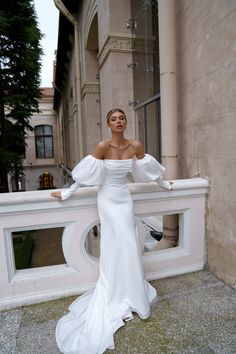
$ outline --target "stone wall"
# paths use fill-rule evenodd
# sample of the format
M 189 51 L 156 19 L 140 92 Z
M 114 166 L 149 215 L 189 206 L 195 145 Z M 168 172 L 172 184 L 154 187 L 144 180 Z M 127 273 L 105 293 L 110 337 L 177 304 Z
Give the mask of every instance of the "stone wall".
M 178 105 L 179 129 L 179 175 L 182 179 L 198 175 L 211 177 L 212 186 L 208 200 L 206 229 L 207 259 L 210 269 L 219 277 L 232 287 L 236 287 L 236 227 L 235 223 L 236 207 L 236 193 L 234 188 L 236 179 L 236 44 L 236 1 L 196 0 L 177 0 L 176 5 L 176 25 Z
M 39 100 L 39 108 L 40 112 L 33 115 L 30 120 L 30 125 L 34 128 L 38 125 L 48 125 L 52 126 L 53 132 L 53 158 L 37 158 L 36 156 L 35 135 L 34 131 L 28 131 L 26 135 L 26 149 L 25 158 L 23 161 L 25 181 L 25 186 L 27 191 L 36 190 L 39 188 L 39 183 L 38 178 L 43 172 L 48 171 L 53 177 L 54 181 L 54 185 L 59 188 L 62 187 L 61 172 L 57 165 L 59 160 L 59 147 L 58 128 L 55 111 L 53 109 L 53 88 L 42 88 L 42 96 Z

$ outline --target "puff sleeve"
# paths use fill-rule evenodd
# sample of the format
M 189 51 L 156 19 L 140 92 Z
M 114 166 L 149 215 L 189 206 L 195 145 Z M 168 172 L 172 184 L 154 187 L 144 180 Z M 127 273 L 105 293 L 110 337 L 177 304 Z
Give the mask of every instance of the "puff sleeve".
M 70 188 L 65 190 L 61 191 L 61 196 L 62 200 L 69 198 L 79 187 L 84 186 L 93 186 L 102 184 L 104 179 L 104 161 L 96 158 L 91 155 L 88 155 L 80 161 L 75 167 L 72 171 L 72 177 L 75 182 L 71 186 Z
M 165 171 L 166 170 L 164 166 L 159 163 L 154 157 L 148 154 L 145 154 L 144 158 L 140 159 L 134 159 L 133 163 L 132 172 L 134 178 L 136 183 L 145 182 L 156 182 L 163 188 L 171 190 L 171 185 L 168 181 L 163 181 L 161 177 L 162 175 Z

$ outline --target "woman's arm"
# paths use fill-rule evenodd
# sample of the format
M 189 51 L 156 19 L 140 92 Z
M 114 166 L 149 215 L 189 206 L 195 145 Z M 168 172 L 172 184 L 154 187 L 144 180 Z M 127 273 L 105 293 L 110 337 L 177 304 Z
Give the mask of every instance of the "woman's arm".
M 82 185 L 77 182 L 74 182 L 70 187 L 69 189 L 66 189 L 60 192 L 52 192 L 51 195 L 52 196 L 56 198 L 60 201 L 68 199 L 68 198 Z M 97 159 L 103 159 L 104 149 L 104 142 L 100 142 L 93 151 L 92 156 Z
M 132 146 L 134 150 L 135 154 L 135 155 L 138 159 L 142 159 L 145 155 L 144 148 L 141 142 L 139 141 L 132 141 Z
M 135 154 L 138 159 L 140 159 L 144 158 L 145 154 L 144 148 L 141 142 L 137 141 L 133 141 L 132 144 L 132 145 L 135 150 Z M 165 189 L 170 190 L 172 189 L 172 184 L 174 183 L 167 181 L 163 181 L 161 177 L 160 177 L 155 180 L 155 181 L 159 186 Z
M 51 195 L 52 196 L 56 198 L 60 201 L 68 199 L 80 186 L 81 188 L 81 184 L 75 181 L 70 187 L 70 188 L 64 190 L 60 192 L 52 192 Z

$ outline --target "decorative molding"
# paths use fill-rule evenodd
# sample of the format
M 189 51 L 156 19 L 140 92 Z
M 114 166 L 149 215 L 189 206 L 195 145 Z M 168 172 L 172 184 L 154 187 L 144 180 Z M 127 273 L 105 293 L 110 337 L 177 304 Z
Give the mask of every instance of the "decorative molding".
M 99 95 L 100 91 L 100 87 L 98 82 L 85 82 L 82 88 L 81 95 L 82 99 L 87 93 L 98 93 Z
M 98 55 L 98 60 L 99 66 L 100 68 L 103 64 L 107 56 L 110 52 L 114 52 L 135 53 L 144 53 L 146 49 L 147 44 L 147 49 L 149 54 L 153 53 L 154 49 L 154 42 L 155 38 L 153 37 L 149 37 L 146 45 L 144 37 L 139 37 L 130 35 L 126 35 L 115 33 L 110 33 L 107 37 L 107 38 L 101 50 Z
M 74 103 L 72 108 L 73 116 L 77 115 L 78 111 L 78 104 L 76 103 Z

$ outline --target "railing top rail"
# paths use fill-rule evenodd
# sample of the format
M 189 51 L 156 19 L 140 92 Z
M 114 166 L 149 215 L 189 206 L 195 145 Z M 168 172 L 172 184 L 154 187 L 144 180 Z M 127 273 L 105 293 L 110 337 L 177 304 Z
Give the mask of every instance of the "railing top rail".
M 128 184 L 130 191 L 132 195 L 139 195 L 145 193 L 149 194 L 152 193 L 161 193 L 168 192 L 168 197 L 165 193 L 166 198 L 174 196 L 174 192 L 183 190 L 183 195 L 185 190 L 196 190 L 209 187 L 209 180 L 206 178 L 199 178 L 183 179 L 177 180 L 173 180 L 172 191 L 168 191 L 160 187 L 157 183 L 153 182 L 149 183 L 132 183 Z M 21 204 L 29 204 L 49 202 L 54 202 L 58 203 L 58 207 L 61 207 L 64 203 L 57 202 L 55 198 L 51 197 L 50 193 L 56 190 L 42 190 L 38 191 L 19 192 L 5 193 L 0 194 L 0 213 L 3 212 L 6 206 L 15 206 Z M 79 195 L 79 202 L 84 203 L 85 199 L 90 200 L 96 198 L 98 187 L 83 187 L 78 190 L 74 195 Z

